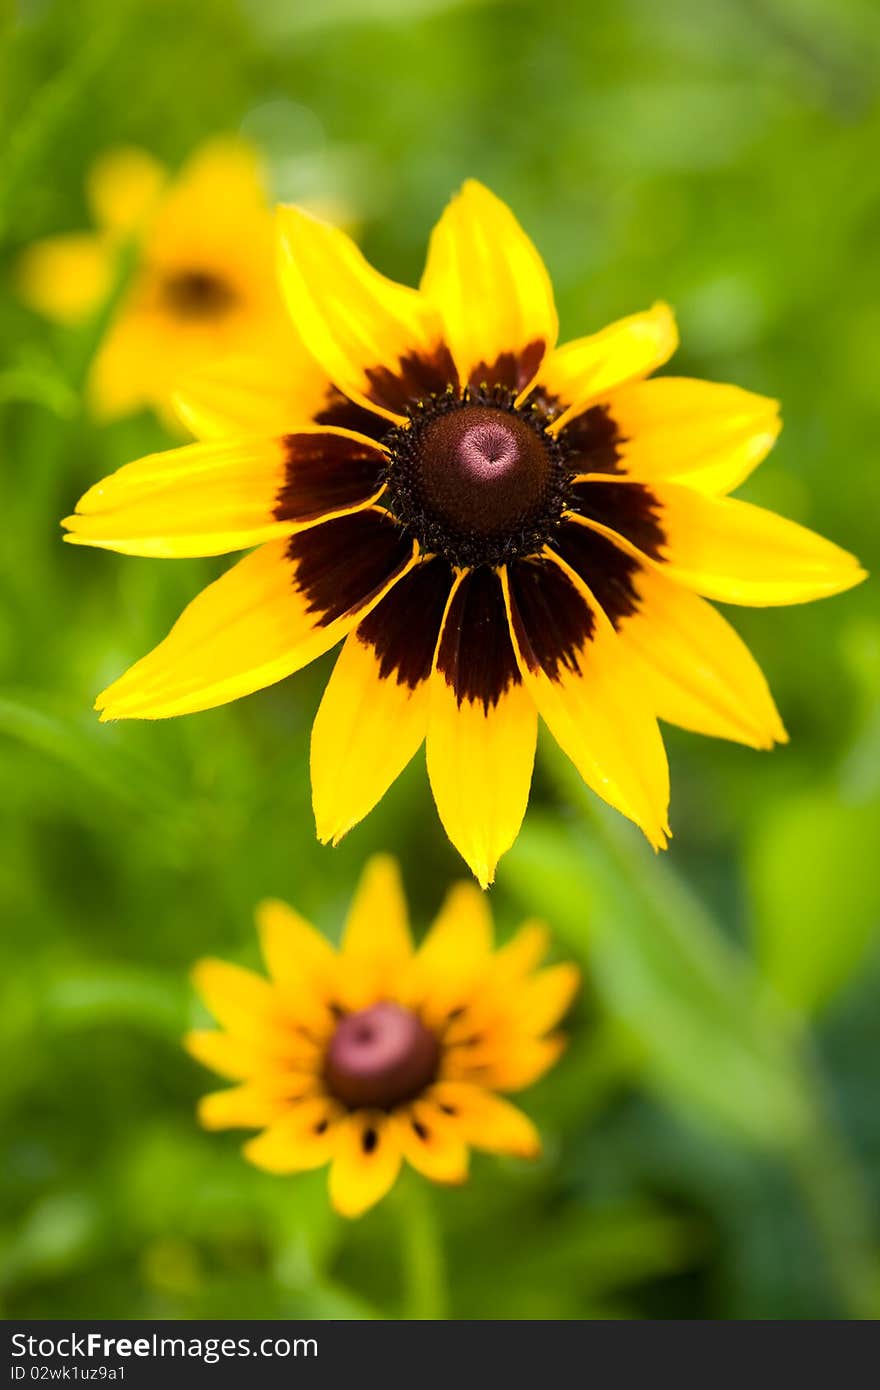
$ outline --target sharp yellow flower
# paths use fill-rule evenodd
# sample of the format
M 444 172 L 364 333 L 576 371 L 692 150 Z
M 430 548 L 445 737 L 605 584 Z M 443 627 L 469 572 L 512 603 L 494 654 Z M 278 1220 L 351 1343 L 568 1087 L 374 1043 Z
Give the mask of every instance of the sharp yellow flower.
M 166 418 L 176 420 L 172 402 L 175 387 L 215 357 L 279 353 L 292 364 L 302 410 L 312 409 L 320 398 L 320 374 L 297 339 L 283 305 L 276 277 L 274 225 L 256 152 L 242 140 L 215 139 L 199 149 L 174 179 L 146 152 L 136 149 L 116 149 L 99 160 L 90 174 L 87 191 L 98 231 L 50 238 L 27 249 L 18 268 L 21 294 L 39 313 L 72 324 L 90 318 L 108 297 L 126 245 L 136 243 L 136 265 L 132 279 L 94 362 L 89 388 L 91 405 L 98 416 L 110 419 L 150 405 Z
M 393 1184 L 404 1160 L 436 1183 L 462 1183 L 467 1177 L 469 1148 L 533 1158 L 541 1150 L 537 1132 L 528 1117 L 496 1093 L 521 1090 L 539 1078 L 559 1056 L 564 1040 L 553 1030 L 578 988 L 578 970 L 566 962 L 536 970 L 547 949 L 547 932 L 539 923 L 528 923 L 502 948 L 494 952 L 492 924 L 485 896 L 468 883 L 453 888 L 419 950 L 413 950 L 403 892 L 395 860 L 379 855 L 368 864 L 352 904 L 339 952 L 283 902 L 264 902 L 257 917 L 263 954 L 271 979 L 218 960 L 202 960 L 193 972 L 197 990 L 223 1029 L 191 1032 L 185 1042 L 192 1056 L 237 1085 L 203 1097 L 199 1113 L 206 1129 L 253 1128 L 263 1131 L 244 1146 L 245 1158 L 271 1173 L 290 1174 L 330 1164 L 329 1189 L 334 1206 L 344 1215 L 357 1216 L 381 1199 Z
M 98 698 L 103 719 L 161 718 L 213 707 L 281 679 L 346 639 L 313 726 L 311 768 L 318 835 L 335 842 L 370 811 L 425 740 L 433 796 L 448 835 L 484 886 L 519 830 L 529 793 L 539 713 L 591 788 L 663 846 L 667 836 L 668 770 L 657 718 L 764 749 L 787 737 L 763 677 L 738 635 L 702 596 L 740 604 L 788 604 L 837 593 L 864 577 L 854 557 L 801 526 L 727 495 L 768 452 L 780 430 L 776 402 L 731 386 L 677 378 L 645 379 L 673 353 L 677 340 L 672 314 L 663 304 L 557 348 L 557 318 L 547 270 L 509 210 L 480 184 L 469 182 L 446 210 L 433 234 L 420 290 L 393 283 L 371 268 L 345 234 L 293 208 L 280 211 L 281 272 L 291 316 L 326 375 L 325 402 L 308 422 L 297 416 L 287 363 L 255 359 L 248 371 L 205 372 L 189 391 L 185 412 L 204 442 L 130 465 L 88 492 L 68 521 L 70 541 L 142 555 L 203 556 L 261 544 L 192 602 L 166 639 Z

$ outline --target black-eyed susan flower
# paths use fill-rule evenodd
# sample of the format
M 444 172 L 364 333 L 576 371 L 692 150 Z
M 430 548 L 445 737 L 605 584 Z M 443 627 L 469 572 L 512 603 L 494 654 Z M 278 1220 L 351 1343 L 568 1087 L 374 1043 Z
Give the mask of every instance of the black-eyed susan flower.
M 853 557 L 809 530 L 728 495 L 768 452 L 780 430 L 776 402 L 731 386 L 678 378 L 647 379 L 677 346 L 672 312 L 661 304 L 559 348 L 551 283 L 536 251 L 504 204 L 473 181 L 451 202 L 432 236 L 426 271 L 418 292 L 373 271 L 347 236 L 293 208 L 280 211 L 282 277 L 291 316 L 328 379 L 323 406 L 310 421 L 298 420 L 287 363 L 254 360 L 248 373 L 216 371 L 191 386 L 186 415 L 208 440 L 130 465 L 88 492 L 68 522 L 70 541 L 143 555 L 182 556 L 212 554 L 260 545 L 194 600 L 165 640 L 99 697 L 102 719 L 161 718 L 216 706 L 283 678 L 346 639 L 315 721 L 310 760 L 319 838 L 336 842 L 373 807 L 425 740 L 433 795 L 447 833 L 483 885 L 517 834 L 530 792 L 538 713 L 591 787 L 662 847 L 667 837 L 668 770 L 657 718 L 761 748 L 786 737 L 765 680 L 737 634 L 702 596 L 739 604 L 788 604 L 836 593 L 864 577 Z
M 293 367 L 300 410 L 314 409 L 323 379 L 298 340 L 284 309 L 276 277 L 274 227 L 257 152 L 241 139 L 220 138 L 201 146 L 174 179 L 149 153 L 133 148 L 113 150 L 97 161 L 88 178 L 88 193 L 97 231 L 52 237 L 29 247 L 20 261 L 18 276 L 22 296 L 37 310 L 61 322 L 74 323 L 90 318 L 109 294 L 126 245 L 136 246 L 133 276 L 94 362 L 90 385 L 91 402 L 98 416 L 112 418 L 149 405 L 176 422 L 171 396 L 179 383 L 215 357 L 268 353 L 286 357 Z
M 207 1129 L 252 1128 L 261 1131 L 243 1147 L 247 1160 L 274 1174 L 292 1174 L 330 1164 L 329 1190 L 335 1208 L 356 1217 L 379 1200 L 392 1186 L 404 1161 L 433 1181 L 456 1184 L 467 1177 L 469 1148 L 525 1157 L 536 1157 L 541 1145 L 532 1122 L 498 1092 L 516 1092 L 537 1080 L 557 1059 L 564 1041 L 554 1030 L 578 986 L 578 970 L 567 962 L 536 969 L 548 950 L 546 929 L 530 922 L 497 951 L 486 897 L 468 883 L 454 887 L 420 947 L 414 951 L 396 862 L 380 855 L 368 864 L 352 905 L 338 952 L 293 910 L 277 900 L 262 904 L 257 917 L 263 955 L 271 979 L 220 960 L 203 960 L 194 971 L 195 986 L 222 1029 L 191 1032 L 186 1041 L 190 1054 L 236 1085 L 203 1097 L 198 1114 Z

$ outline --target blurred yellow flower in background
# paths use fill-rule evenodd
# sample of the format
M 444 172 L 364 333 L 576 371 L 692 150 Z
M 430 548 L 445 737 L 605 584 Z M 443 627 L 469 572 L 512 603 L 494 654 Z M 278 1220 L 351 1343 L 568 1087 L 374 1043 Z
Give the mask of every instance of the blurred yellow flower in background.
M 404 1160 L 434 1182 L 458 1184 L 468 1177 L 468 1147 L 531 1158 L 540 1152 L 540 1139 L 530 1119 L 496 1092 L 517 1091 L 532 1084 L 557 1060 L 565 1041 L 553 1030 L 572 1000 L 580 979 L 576 967 L 565 962 L 536 970 L 549 945 L 545 927 L 530 921 L 502 948 L 493 951 L 493 927 L 486 898 L 470 883 L 454 886 L 421 946 L 414 951 L 397 864 L 388 856 L 376 856 L 366 867 L 349 913 L 338 952 L 293 910 L 277 900 L 262 903 L 257 915 L 262 951 L 271 980 L 220 960 L 202 960 L 194 970 L 195 986 L 223 1030 L 194 1031 L 185 1039 L 190 1054 L 237 1085 L 203 1097 L 198 1114 L 206 1129 L 255 1128 L 263 1131 L 244 1146 L 245 1158 L 266 1171 L 286 1175 L 330 1164 L 329 1187 L 332 1204 L 345 1216 L 356 1217 L 380 1200 L 393 1184 Z
M 148 152 L 129 147 L 111 150 L 96 161 L 86 180 L 87 199 L 98 230 L 91 232 L 75 232 L 48 237 L 31 245 L 21 256 L 18 266 L 18 288 L 25 301 L 39 313 L 63 323 L 76 324 L 91 318 L 110 294 L 120 255 L 126 243 L 140 232 L 151 210 L 156 206 L 167 177 L 161 165 Z
M 273 222 L 258 154 L 247 142 L 230 136 L 204 143 L 174 178 L 148 153 L 131 147 L 108 152 L 94 166 L 86 183 L 96 231 L 55 236 L 34 244 L 23 254 L 17 271 L 21 297 L 40 313 L 69 325 L 93 318 L 112 292 L 127 246 L 135 245 L 135 265 L 93 364 L 89 387 L 89 402 L 97 417 L 108 420 L 152 405 L 167 423 L 178 423 L 173 404 L 174 391 L 195 372 L 219 358 L 278 353 L 291 366 L 293 392 L 302 391 L 302 409 L 311 408 L 319 373 L 299 342 L 281 300 L 276 278 Z

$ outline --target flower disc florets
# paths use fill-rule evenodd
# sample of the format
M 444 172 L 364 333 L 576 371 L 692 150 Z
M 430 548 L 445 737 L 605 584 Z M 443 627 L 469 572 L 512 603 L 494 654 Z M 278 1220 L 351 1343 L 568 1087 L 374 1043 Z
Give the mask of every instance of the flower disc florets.
M 328 1046 L 324 1067 L 324 1076 L 329 1092 L 346 1106 L 387 1109 L 411 1099 L 425 1089 L 435 1078 L 439 1059 L 439 1047 L 435 1037 L 412 1011 L 392 1002 L 383 1002 L 344 1016 L 338 1023 Z
M 539 553 L 558 525 L 565 505 L 569 479 L 564 450 L 548 431 L 550 417 L 537 406 L 516 407 L 516 393 L 503 387 L 448 391 L 419 402 L 410 412 L 410 424 L 392 429 L 383 441 L 390 454 L 387 478 L 389 508 L 425 551 L 440 554 L 461 568 L 501 564 L 518 556 Z

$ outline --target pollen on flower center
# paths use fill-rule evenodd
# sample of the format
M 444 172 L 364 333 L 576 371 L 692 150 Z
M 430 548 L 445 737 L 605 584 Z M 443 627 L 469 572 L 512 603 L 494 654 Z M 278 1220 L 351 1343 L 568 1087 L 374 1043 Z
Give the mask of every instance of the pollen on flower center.
M 344 1016 L 339 1022 L 328 1046 L 324 1064 L 324 1079 L 331 1094 L 348 1106 L 387 1109 L 413 1098 L 435 1078 L 439 1059 L 439 1047 L 435 1037 L 412 1011 L 389 1001 Z
M 425 550 L 445 555 L 452 563 L 464 566 L 500 563 L 515 556 L 539 550 L 558 521 L 563 505 L 566 477 L 560 446 L 545 430 L 546 421 L 537 412 L 516 410 L 511 394 L 499 391 L 485 395 L 468 393 L 461 399 L 448 393 L 414 413 L 410 426 L 392 431 L 386 443 L 392 453 L 388 477 L 390 506 L 400 521 L 408 527 Z
M 232 287 L 221 277 L 209 271 L 193 269 L 174 272 L 163 279 L 161 289 L 162 299 L 171 313 L 186 319 L 211 319 L 220 317 L 233 308 L 237 297 Z

